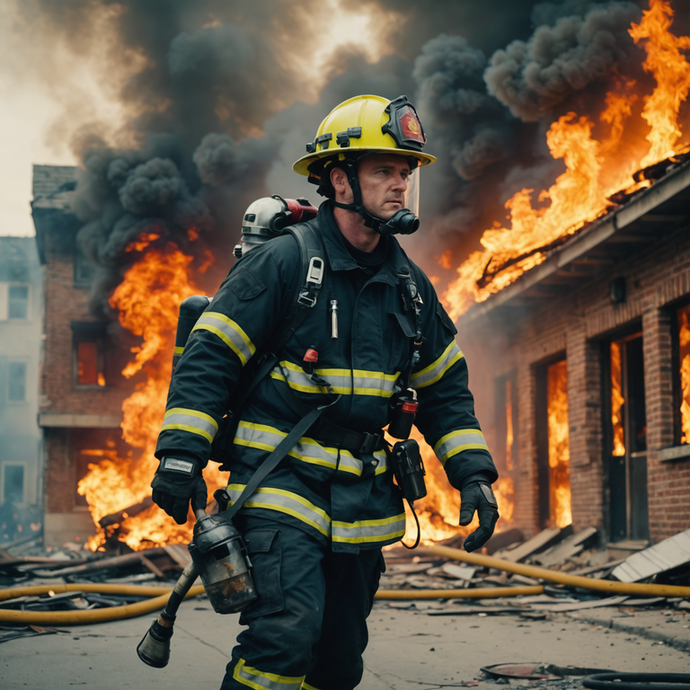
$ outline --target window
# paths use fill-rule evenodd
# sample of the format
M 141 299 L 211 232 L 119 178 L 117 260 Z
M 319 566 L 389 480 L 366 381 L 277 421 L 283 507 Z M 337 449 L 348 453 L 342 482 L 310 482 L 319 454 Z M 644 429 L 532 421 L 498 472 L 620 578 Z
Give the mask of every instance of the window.
M 73 268 L 74 266 L 74 275 L 73 277 L 75 286 L 80 287 L 87 287 L 91 285 L 94 275 L 94 266 L 89 261 L 82 250 L 78 242 L 74 252 Z
M 104 387 L 106 383 L 104 371 L 104 354 L 105 328 L 103 322 L 73 322 L 71 325 L 73 332 L 74 383 L 78 387 Z
M 4 321 L 9 319 L 16 320 L 27 320 L 29 316 L 30 285 L 20 284 L 4 282 L 0 282 L 0 321 Z
M 29 286 L 25 285 L 10 285 L 8 291 L 8 317 L 11 319 L 28 319 Z
M 26 363 L 22 362 L 9 362 L 8 369 L 8 400 L 15 402 L 22 402 L 26 400 Z
M 25 470 L 24 465 L 14 464 L 3 464 L 3 475 L 2 490 L 3 504 L 11 503 L 16 504 L 21 504 L 25 502 L 24 491 Z

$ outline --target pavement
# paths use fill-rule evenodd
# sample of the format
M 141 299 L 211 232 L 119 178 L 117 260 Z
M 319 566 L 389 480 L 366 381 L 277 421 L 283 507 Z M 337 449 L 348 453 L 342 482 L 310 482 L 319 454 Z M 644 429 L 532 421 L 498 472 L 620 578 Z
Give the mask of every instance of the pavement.
M 545 620 L 530 620 L 513 615 L 428 615 L 440 609 L 435 602 L 419 602 L 412 608 L 402 610 L 396 602 L 377 601 L 370 617 L 370 643 L 365 655 L 365 672 L 360 688 L 364 690 L 423 690 L 473 686 L 494 690 L 496 682 L 483 675 L 481 667 L 495 664 L 532 662 L 633 672 L 690 673 L 690 611 L 667 609 L 647 611 L 610 607 L 578 612 L 549 614 Z M 0 687 L 4 690 L 59 690 L 81 686 L 100 690 L 198 688 L 218 688 L 236 636 L 240 629 L 237 616 L 217 616 L 204 597 L 183 603 L 175 626 L 170 663 L 165 669 L 151 669 L 138 659 L 135 649 L 155 615 L 101 624 L 64 628 L 68 632 L 15 639 L 0 644 Z M 539 687 L 580 688 L 579 678 L 562 681 L 541 681 Z M 534 685 L 533 681 L 513 679 L 509 685 Z M 449 603 L 441 610 L 454 611 Z

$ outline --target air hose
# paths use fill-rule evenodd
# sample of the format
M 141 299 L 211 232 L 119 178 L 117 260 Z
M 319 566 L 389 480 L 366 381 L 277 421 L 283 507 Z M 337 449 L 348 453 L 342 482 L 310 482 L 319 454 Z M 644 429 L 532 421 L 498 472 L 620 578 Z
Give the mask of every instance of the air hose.
M 76 625 L 97 623 L 136 617 L 162 609 L 168 601 L 173 588 L 166 588 L 129 585 L 97 584 L 53 584 L 0 590 L 0 601 L 26 596 L 35 596 L 52 592 L 55 594 L 73 591 L 106 594 L 141 596 L 154 597 L 149 600 L 125 605 L 98 609 L 74 611 L 21 611 L 0 609 L 0 623 L 23 625 Z M 196 585 L 189 590 L 187 597 L 192 597 L 204 593 L 203 585 Z
M 597 690 L 690 690 L 690 674 L 656 673 L 623 673 L 611 672 L 590 675 L 583 678 L 582 683 L 585 687 Z

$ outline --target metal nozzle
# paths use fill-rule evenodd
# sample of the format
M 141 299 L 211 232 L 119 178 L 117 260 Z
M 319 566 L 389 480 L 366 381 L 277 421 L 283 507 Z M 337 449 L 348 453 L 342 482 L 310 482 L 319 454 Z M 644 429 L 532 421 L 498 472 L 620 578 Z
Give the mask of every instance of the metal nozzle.
M 140 659 L 149 666 L 160 668 L 167 666 L 170 656 L 170 642 L 173 632 L 172 621 L 168 622 L 160 619 L 155 620 L 137 647 L 137 653 Z

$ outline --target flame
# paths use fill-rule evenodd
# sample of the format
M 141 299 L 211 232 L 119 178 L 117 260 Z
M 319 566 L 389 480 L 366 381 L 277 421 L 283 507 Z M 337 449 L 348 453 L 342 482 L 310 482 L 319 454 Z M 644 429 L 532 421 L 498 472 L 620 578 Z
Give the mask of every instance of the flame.
M 478 527 L 477 517 L 467 526 L 459 526 L 460 493 L 450 485 L 444 470 L 431 447 L 426 443 L 418 430 L 414 427 L 410 437 L 418 441 L 426 472 L 425 481 L 428 495 L 413 504 L 420 524 L 422 544 L 430 544 L 460 535 L 467 536 Z M 492 487 L 497 500 L 500 517 L 496 528 L 498 532 L 512 522 L 514 489 L 512 479 L 502 477 Z M 406 504 L 406 543 L 413 543 L 417 533 L 417 527 L 411 511 Z M 396 440 L 388 438 L 391 443 Z
M 679 344 L 679 350 L 681 365 L 680 369 L 681 379 L 681 390 L 682 400 L 680 408 L 681 416 L 681 444 L 686 444 L 690 443 L 690 307 L 686 307 L 678 310 Z
M 613 432 L 613 455 L 620 457 L 625 456 L 624 428 L 623 423 L 622 410 L 625 400 L 622 394 L 622 370 L 621 366 L 622 342 L 611 342 L 611 417 Z
M 652 95 L 646 98 L 642 116 L 650 127 L 650 132 L 646 137 L 650 144 L 649 153 L 641 160 L 641 167 L 645 167 L 676 154 L 675 147 L 682 134 L 678 126 L 677 119 L 681 104 L 686 100 L 690 86 L 690 65 L 679 51 L 690 49 L 690 37 L 676 37 L 669 30 L 673 20 L 673 12 L 669 2 L 662 0 L 650 0 L 650 10 L 643 12 L 643 21 L 638 25 L 633 23 L 629 32 L 636 44 L 642 42 L 647 57 L 643 65 L 645 71 L 653 74 L 657 82 L 657 86 Z
M 554 159 L 563 159 L 566 169 L 549 189 L 540 192 L 534 205 L 532 189 L 522 189 L 505 203 L 508 222 L 505 226 L 495 221 L 493 227 L 485 230 L 480 240 L 483 250 L 474 252 L 456 269 L 458 275 L 443 295 L 445 305 L 454 321 L 474 303 L 482 302 L 514 282 L 519 276 L 543 262 L 548 252 L 590 222 L 605 214 L 614 205 L 609 199 L 622 190 L 628 194 L 651 185 L 651 179 L 633 179 L 634 172 L 686 150 L 678 120 L 679 111 L 690 90 L 690 65 L 680 51 L 690 48 L 690 37 L 677 37 L 669 32 L 673 14 L 668 0 L 650 0 L 650 11 L 645 11 L 640 25 L 633 24 L 629 33 L 648 53 L 643 68 L 654 75 L 657 85 L 652 94 L 645 97 L 641 116 L 645 122 L 633 117 L 633 105 L 640 95 L 632 92 L 635 81 L 621 79 L 607 96 L 598 127 L 608 132 L 599 139 L 593 137 L 594 122 L 588 117 L 569 112 L 552 124 L 546 136 L 547 144 Z
M 567 362 L 564 360 L 548 367 L 547 380 L 548 436 L 549 487 L 550 497 L 550 520 L 559 527 L 564 527 L 572 523 L 569 459 L 570 461 L 569 442 L 568 405 L 567 385 L 568 381 L 567 370 Z
M 126 272 L 124 279 L 111 296 L 110 305 L 118 310 L 120 323 L 127 329 L 143 339 L 142 345 L 131 349 L 134 355 L 121 374 L 127 379 L 139 374 L 147 376 L 136 383 L 134 392 L 123 403 L 122 437 L 131 448 L 140 449 L 136 456 L 121 457 L 115 449 L 93 449 L 84 452 L 100 458 L 100 462 L 89 465 L 89 473 L 79 482 L 78 492 L 86 497 L 94 522 L 138 503 L 150 494 L 150 482 L 158 463 L 153 455 L 165 408 L 168 387 L 172 371 L 172 353 L 179 306 L 184 299 L 200 292 L 189 277 L 192 258 L 183 254 L 176 245 L 169 243 L 161 249 L 150 249 Z M 154 505 L 138 515 L 127 517 L 121 523 L 108 529 L 118 528 L 118 538 L 134 549 L 169 543 L 188 542 L 191 536 L 191 523 L 179 526 Z M 224 483 L 215 466 L 203 472 L 210 490 Z M 88 545 L 94 551 L 103 545 L 108 535 L 99 526 L 97 534 L 90 538 Z M 158 239 L 156 235 L 147 235 L 134 243 L 136 251 L 140 245 Z
M 506 469 L 511 472 L 514 469 L 513 458 L 513 445 L 514 441 L 513 418 L 512 393 L 512 383 L 510 379 L 507 379 L 505 383 L 506 385 L 505 391 L 506 401 L 506 452 L 505 456 L 506 460 Z

